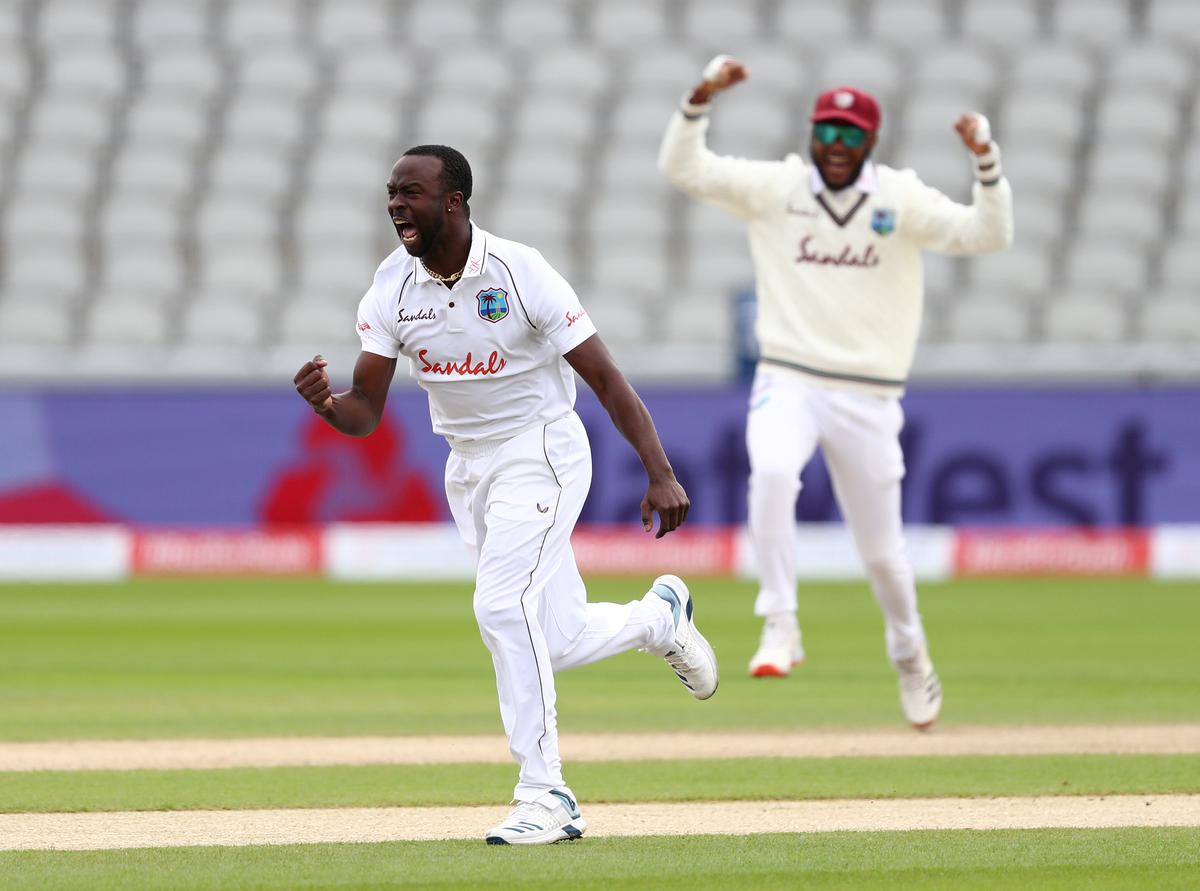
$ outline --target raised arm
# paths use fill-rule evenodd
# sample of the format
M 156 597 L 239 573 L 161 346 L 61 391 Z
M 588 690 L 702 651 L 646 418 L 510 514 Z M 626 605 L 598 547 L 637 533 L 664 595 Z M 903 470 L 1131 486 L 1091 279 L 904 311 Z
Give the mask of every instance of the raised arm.
M 718 56 L 709 63 L 703 78 L 691 91 L 679 111 L 673 114 L 665 133 L 658 157 L 658 168 L 674 186 L 695 197 L 713 203 L 745 218 L 753 216 L 773 197 L 781 162 L 755 161 L 718 155 L 707 148 L 705 137 L 708 125 L 708 114 L 713 96 L 748 78 L 748 72 L 743 63 L 726 56 Z
M 659 516 L 657 539 L 676 529 L 686 519 L 690 506 L 686 493 L 675 477 L 648 410 L 617 366 L 599 336 L 594 334 L 563 356 L 595 393 L 619 431 L 635 449 L 646 471 L 648 479 L 647 491 L 641 503 L 642 522 L 646 531 L 653 529 L 652 513 L 657 512 Z
M 382 416 L 397 360 L 363 350 L 356 363 L 351 388 L 338 394 L 332 394 L 327 370 L 327 360 L 318 355 L 304 365 L 293 378 L 296 390 L 325 421 L 340 432 L 352 436 L 367 436 L 375 430 Z
M 917 181 L 910 196 L 908 212 L 914 237 L 923 248 L 952 255 L 972 254 L 1005 249 L 1011 244 L 1013 236 L 1013 213 L 1011 188 L 1001 169 L 999 148 L 992 139 L 986 119 L 967 113 L 957 120 L 954 127 L 964 145 L 972 155 L 976 178 L 971 205 L 958 204 L 937 190 Z

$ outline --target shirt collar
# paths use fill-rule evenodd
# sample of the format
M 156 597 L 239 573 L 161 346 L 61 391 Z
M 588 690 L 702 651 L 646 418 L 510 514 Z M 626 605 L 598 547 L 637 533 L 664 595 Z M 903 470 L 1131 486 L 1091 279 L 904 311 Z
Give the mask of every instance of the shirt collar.
M 481 276 L 484 270 L 487 252 L 487 233 L 471 221 L 471 245 L 466 263 L 460 280 Z M 434 281 L 419 258 L 414 258 L 414 284 L 419 284 L 429 281 Z
M 873 194 L 877 187 L 877 180 L 875 168 L 872 161 L 867 160 L 863 165 L 859 175 L 852 187 L 863 194 Z M 810 189 L 813 195 L 819 195 L 828 189 L 822 178 L 815 164 L 810 169 Z

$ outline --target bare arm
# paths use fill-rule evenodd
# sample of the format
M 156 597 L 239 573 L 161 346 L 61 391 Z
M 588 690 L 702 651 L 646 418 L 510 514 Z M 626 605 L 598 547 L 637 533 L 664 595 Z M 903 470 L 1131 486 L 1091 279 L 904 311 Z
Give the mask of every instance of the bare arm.
M 688 497 L 676 479 L 660 441 L 651 416 L 639 397 L 617 366 L 598 335 L 593 335 L 569 352 L 564 357 L 594 392 L 611 417 L 616 428 L 632 445 L 645 467 L 648 479 L 647 492 L 641 503 L 642 520 L 646 532 L 653 528 L 652 512 L 659 514 L 659 528 L 656 538 L 660 538 L 683 523 L 690 508 Z
M 340 432 L 352 436 L 366 436 L 373 432 L 381 419 L 397 360 L 363 351 L 356 362 L 351 389 L 337 394 L 332 394 L 328 374 L 325 369 L 328 363 L 322 356 L 318 355 L 300 369 L 294 377 L 295 389 L 325 421 Z

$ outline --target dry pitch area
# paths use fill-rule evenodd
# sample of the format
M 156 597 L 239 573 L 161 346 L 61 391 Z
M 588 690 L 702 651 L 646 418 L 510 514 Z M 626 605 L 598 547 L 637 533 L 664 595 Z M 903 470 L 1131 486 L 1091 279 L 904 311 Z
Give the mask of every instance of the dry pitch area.
M 1140 826 L 1200 826 L 1200 795 L 1116 795 L 1103 797 L 1038 797 L 603 804 L 583 806 L 591 837 L 618 836 L 939 829 L 1086 828 Z M 503 815 L 504 807 L 395 807 L 273 810 L 18 814 L 0 815 L 0 850 L 86 849 L 424 840 L 473 838 Z M 568 761 L 608 761 L 620 759 L 965 755 L 1096 754 L 1200 754 L 1200 724 L 1118 726 L 951 728 L 920 735 L 904 729 L 883 730 L 689 734 L 595 734 L 563 736 L 562 749 Z M 37 742 L 0 744 L 0 770 L 170 769 L 322 765 L 508 762 L 502 737 L 405 737 Z

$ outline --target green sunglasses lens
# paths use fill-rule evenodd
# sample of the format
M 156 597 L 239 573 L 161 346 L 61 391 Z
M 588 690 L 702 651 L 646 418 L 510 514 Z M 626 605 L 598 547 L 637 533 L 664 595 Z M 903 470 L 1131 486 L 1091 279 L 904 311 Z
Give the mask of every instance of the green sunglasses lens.
M 831 145 L 840 137 L 844 146 L 851 149 L 859 147 L 865 142 L 867 134 L 862 128 L 851 125 L 841 125 L 824 122 L 815 125 L 814 130 L 815 138 L 824 145 Z
M 851 149 L 859 147 L 865 142 L 866 136 L 866 131 L 861 128 L 854 126 L 841 127 L 841 139 L 844 146 Z

